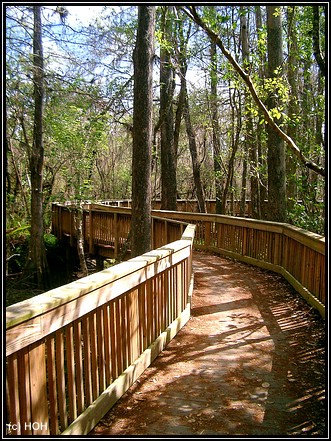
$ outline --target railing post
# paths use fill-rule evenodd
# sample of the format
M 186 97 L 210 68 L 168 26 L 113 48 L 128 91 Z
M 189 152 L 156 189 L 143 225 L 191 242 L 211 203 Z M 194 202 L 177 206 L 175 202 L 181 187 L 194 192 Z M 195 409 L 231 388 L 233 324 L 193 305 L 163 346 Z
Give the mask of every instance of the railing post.
M 90 208 L 89 210 L 89 253 L 92 254 L 94 253 L 94 245 L 93 228 L 93 215 L 92 217 L 93 212 Z
M 119 245 L 118 222 L 118 214 L 116 213 L 114 213 L 114 255 L 115 259 L 117 258 L 119 250 Z
M 204 244 L 207 249 L 210 245 L 211 229 L 211 222 L 205 222 L 205 230 Z
M 168 241 L 168 224 L 167 220 L 164 221 L 165 231 L 165 239 L 166 240 L 162 241 L 162 245 L 164 243 L 168 243 L 169 239 Z
M 73 211 L 69 208 L 69 225 L 70 231 L 69 229 L 70 235 L 69 239 L 70 243 L 70 246 L 73 246 L 74 242 L 74 233 L 76 230 L 77 229 L 73 228 L 74 226 L 74 222 L 75 216 Z

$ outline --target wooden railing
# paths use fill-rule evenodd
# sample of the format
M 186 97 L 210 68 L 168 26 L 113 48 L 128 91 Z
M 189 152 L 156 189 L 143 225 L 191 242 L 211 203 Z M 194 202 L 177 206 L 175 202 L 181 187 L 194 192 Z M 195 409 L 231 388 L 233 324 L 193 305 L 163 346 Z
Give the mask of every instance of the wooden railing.
M 325 281 L 325 237 L 285 223 L 279 223 L 222 215 L 165 211 L 161 210 L 151 210 L 159 232 L 163 231 L 162 241 L 170 240 L 172 228 L 179 228 L 174 223 L 172 227 L 160 228 L 161 219 L 176 220 L 197 225 L 194 243 L 195 248 L 214 252 L 282 274 L 302 296 L 325 317 L 326 290 Z M 97 204 L 86 206 L 86 216 L 92 218 L 98 215 L 98 221 L 86 237 L 86 241 L 91 241 L 90 251 L 96 251 L 92 246 L 93 242 L 98 247 L 100 233 L 108 218 L 112 219 L 116 217 L 118 224 L 113 242 L 118 243 L 124 243 L 129 233 L 130 225 L 130 209 L 113 207 Z M 67 207 L 55 206 L 53 214 L 55 220 L 59 218 L 65 219 Z M 71 230 L 67 224 L 65 231 Z M 107 230 L 111 231 L 111 225 Z M 99 248 L 100 253 L 104 252 Z M 85 227 L 86 232 L 89 227 Z M 119 225 L 123 222 L 123 226 Z
M 152 251 L 61 287 L 6 308 L 7 433 L 13 435 L 86 435 L 146 368 L 186 322 L 190 315 L 190 299 L 193 287 L 192 262 L 192 248 L 195 226 L 165 219 L 154 222 L 154 243 L 164 245 Z M 92 224 L 98 241 L 104 240 L 101 231 L 106 235 L 108 228 L 116 230 L 119 244 L 127 229 L 126 218 L 121 212 L 113 213 L 107 220 L 107 227 L 101 227 L 97 216 L 90 207 L 86 214 L 85 233 L 93 248 L 94 242 L 89 237 Z M 70 220 L 72 215 L 65 210 L 56 211 L 62 218 L 57 218 L 54 214 L 55 231 L 63 234 L 67 231 L 74 235 L 73 225 Z M 176 236 L 181 239 L 169 243 L 165 240 L 169 237 Z
M 177 199 L 177 211 L 194 212 L 199 212 L 199 205 L 197 200 L 191 199 Z M 239 216 L 240 212 L 240 208 L 241 202 L 237 200 L 227 200 L 225 206 L 225 210 L 226 214 L 235 216 Z M 124 207 L 131 207 L 131 199 L 125 199 L 123 200 L 114 200 L 100 201 L 99 203 L 107 206 Z M 207 213 L 211 214 L 216 212 L 216 199 L 206 199 L 205 201 Z M 245 216 L 249 217 L 252 215 L 251 204 L 251 200 L 245 200 Z M 161 199 L 157 199 L 152 201 L 152 209 L 157 210 L 161 209 Z
M 217 253 L 279 273 L 314 307 L 325 317 L 326 290 L 325 279 L 325 237 L 285 223 L 279 223 L 227 216 L 203 214 L 171 212 L 163 211 L 153 211 L 154 215 L 166 218 L 173 218 L 196 225 L 196 231 L 194 243 L 195 248 Z
M 217 253 L 280 273 L 324 316 L 325 310 L 325 238 L 290 225 L 219 215 L 160 211 L 153 210 L 153 241 L 156 250 L 28 300 L 6 308 L 6 347 L 8 431 L 14 434 L 86 434 L 136 379 L 189 318 L 190 295 L 192 291 L 192 246 L 194 237 L 194 247 Z M 83 209 L 83 229 L 88 252 L 95 253 L 108 246 L 120 254 L 130 231 L 130 208 L 98 206 L 89 204 Z M 60 237 L 68 237 L 72 245 L 76 237 L 73 208 L 53 205 L 53 232 Z M 181 239 L 171 242 L 182 234 Z M 183 224 L 190 224 L 186 229 Z
M 119 258 L 123 254 L 128 254 L 130 250 L 128 242 L 127 243 L 131 224 L 131 211 L 129 208 L 108 206 L 101 204 L 85 204 L 83 207 L 83 219 L 82 226 L 85 249 L 87 253 L 97 256 Z M 66 205 L 53 203 L 52 208 L 52 233 L 59 239 L 66 240 L 73 246 L 77 238 L 76 219 L 77 214 L 75 205 Z M 152 239 L 153 247 L 156 248 L 179 238 L 184 230 L 186 224 L 172 219 L 165 219 L 161 217 L 152 216 Z

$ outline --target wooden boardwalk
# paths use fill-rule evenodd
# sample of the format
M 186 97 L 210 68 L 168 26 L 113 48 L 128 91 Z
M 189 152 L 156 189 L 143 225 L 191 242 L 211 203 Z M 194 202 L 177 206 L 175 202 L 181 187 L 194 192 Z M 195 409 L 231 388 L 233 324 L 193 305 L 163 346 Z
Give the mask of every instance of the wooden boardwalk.
M 290 286 L 282 277 L 245 264 L 195 251 L 194 256 L 195 286 L 192 303 L 191 319 L 153 363 L 97 425 L 89 435 L 114 436 L 202 436 L 206 435 L 287 436 L 324 436 L 326 432 L 325 425 L 325 353 L 324 320 Z

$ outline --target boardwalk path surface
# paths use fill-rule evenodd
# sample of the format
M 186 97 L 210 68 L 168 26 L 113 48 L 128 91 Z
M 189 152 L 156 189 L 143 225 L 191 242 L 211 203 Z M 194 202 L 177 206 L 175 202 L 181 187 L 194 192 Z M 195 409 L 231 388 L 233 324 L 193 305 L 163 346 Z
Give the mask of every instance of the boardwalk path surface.
M 278 275 L 221 257 L 196 252 L 194 256 L 195 286 L 192 303 L 191 319 L 147 370 L 96 426 L 90 435 L 115 436 L 145 435 L 158 436 L 259 435 L 325 436 L 325 347 L 324 322 L 314 310 Z

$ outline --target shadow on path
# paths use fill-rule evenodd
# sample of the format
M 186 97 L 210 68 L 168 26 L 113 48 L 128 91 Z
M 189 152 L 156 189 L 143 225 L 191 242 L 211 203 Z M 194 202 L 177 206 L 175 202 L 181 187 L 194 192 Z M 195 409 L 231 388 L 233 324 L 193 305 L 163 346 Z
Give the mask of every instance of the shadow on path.
M 143 435 L 154 436 L 214 435 L 289 436 L 297 435 L 325 436 L 325 340 L 324 321 L 281 277 L 272 273 L 224 258 L 196 252 L 194 256 L 195 285 L 192 304 L 191 319 L 153 363 L 92 431 L 90 435 L 116 436 Z

